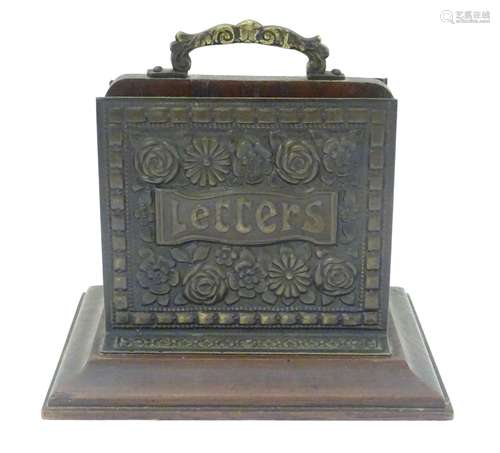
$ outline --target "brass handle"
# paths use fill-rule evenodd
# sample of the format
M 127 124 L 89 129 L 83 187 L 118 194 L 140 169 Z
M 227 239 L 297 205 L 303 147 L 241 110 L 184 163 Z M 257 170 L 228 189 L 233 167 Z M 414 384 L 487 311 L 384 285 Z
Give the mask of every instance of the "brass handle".
M 307 64 L 307 78 L 312 79 L 344 79 L 343 74 L 338 70 L 326 72 L 326 59 L 329 54 L 328 48 L 322 44 L 319 36 L 305 38 L 291 30 L 278 26 L 263 26 L 256 21 L 246 20 L 236 25 L 222 24 L 196 34 L 189 34 L 182 32 L 177 33 L 174 41 L 170 45 L 171 53 L 172 71 L 157 67 L 147 72 L 150 77 L 178 77 L 183 78 L 187 77 L 191 64 L 189 53 L 196 48 L 212 45 L 239 43 L 254 43 L 296 50 L 306 55 L 309 60 Z

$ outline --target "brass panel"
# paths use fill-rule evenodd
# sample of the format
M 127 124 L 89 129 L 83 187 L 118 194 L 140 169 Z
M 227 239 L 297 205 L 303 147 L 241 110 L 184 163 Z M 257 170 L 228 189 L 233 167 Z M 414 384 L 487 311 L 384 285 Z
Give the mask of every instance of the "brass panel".
M 137 326 L 159 339 L 173 329 L 219 329 L 244 331 L 258 343 L 264 332 L 278 330 L 298 334 L 298 329 L 322 332 L 384 330 L 387 320 L 394 150 L 395 100 L 388 99 L 359 100 L 349 99 L 246 99 L 104 98 L 98 100 L 106 308 L 109 331 L 120 331 L 123 344 Z M 360 346 L 359 352 L 370 348 Z

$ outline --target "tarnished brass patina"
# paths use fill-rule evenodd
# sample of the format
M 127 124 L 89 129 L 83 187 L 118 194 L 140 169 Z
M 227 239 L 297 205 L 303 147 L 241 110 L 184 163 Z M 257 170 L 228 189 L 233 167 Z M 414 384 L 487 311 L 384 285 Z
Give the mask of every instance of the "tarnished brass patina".
M 448 418 L 452 410 L 406 293 L 389 288 L 389 278 L 396 122 L 396 102 L 383 79 L 346 79 L 339 70 L 326 71 L 327 50 L 318 37 L 305 38 L 286 28 L 245 21 L 235 25 L 222 24 L 197 34 L 178 33 L 172 45 L 172 69 L 154 68 L 145 75 L 125 75 L 113 81 L 106 96 L 97 100 L 104 288 L 93 288 L 84 298 L 55 383 L 49 394 L 44 413 L 50 417 L 134 416 L 149 418 L 191 417 L 195 395 L 206 395 L 204 417 L 272 417 L 343 418 L 357 417 Z M 309 58 L 306 78 L 271 78 L 188 76 L 191 50 L 205 46 L 232 43 L 257 43 L 301 51 Z M 234 396 L 218 388 L 219 384 L 235 389 L 242 373 L 257 380 Z M 283 387 L 263 400 L 271 382 L 262 373 L 278 374 Z M 72 375 L 71 360 L 92 362 L 82 374 Z M 144 378 L 152 385 L 147 396 L 129 395 L 134 386 L 144 386 Z M 395 372 L 411 363 L 423 368 L 416 375 Z M 107 373 L 98 392 L 92 389 L 92 377 Z M 84 352 L 78 349 L 87 330 L 91 336 Z M 119 386 L 112 389 L 113 374 L 122 373 Z M 188 364 L 192 374 L 176 373 Z M 214 378 L 218 370 L 224 370 L 224 378 Z M 190 378 L 206 389 L 196 389 Z M 240 405 L 238 410 L 227 409 L 232 404 Z M 307 397 L 308 389 L 319 397 Z
M 149 348 L 142 343 L 124 349 L 124 337 L 146 336 L 183 335 L 182 343 L 153 342 L 150 348 L 183 352 L 190 350 L 240 350 L 239 344 L 226 341 L 234 330 L 252 331 L 251 337 L 266 346 L 248 347 L 244 350 L 281 351 L 388 353 L 385 328 L 387 322 L 388 278 L 394 149 L 395 101 L 389 98 L 364 100 L 348 99 L 214 99 L 120 98 L 108 97 L 98 100 L 98 120 L 101 125 L 100 166 L 104 170 L 102 191 L 105 261 L 105 290 L 109 316 L 106 349 L 131 351 Z M 206 336 L 206 347 L 189 343 L 190 334 Z M 298 340 L 302 346 L 283 340 L 282 330 Z
M 246 20 L 236 25 L 222 24 L 211 28 L 201 33 L 193 34 L 178 32 L 175 39 L 171 44 L 171 56 L 172 70 L 164 70 L 158 67 L 148 72 L 149 77 L 186 77 L 191 65 L 189 54 L 194 49 L 205 46 L 239 43 L 250 43 L 274 46 L 298 51 L 304 53 L 309 59 L 307 66 L 307 78 L 312 79 L 344 79 L 343 75 L 338 69 L 326 74 L 326 59 L 329 55 L 328 48 L 322 44 L 319 37 L 305 38 L 291 30 L 278 26 L 263 26 L 254 20 Z

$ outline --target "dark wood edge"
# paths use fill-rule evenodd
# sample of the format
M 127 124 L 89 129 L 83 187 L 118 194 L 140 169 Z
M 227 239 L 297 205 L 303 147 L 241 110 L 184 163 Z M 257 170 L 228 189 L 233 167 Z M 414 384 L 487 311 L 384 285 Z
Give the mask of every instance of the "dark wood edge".
M 152 78 L 142 74 L 125 74 L 111 81 L 105 97 L 195 97 L 266 98 L 325 98 L 374 99 L 393 98 L 392 94 L 382 79 L 368 78 L 347 78 L 343 80 L 310 80 L 300 77 L 202 76 L 191 76 L 187 78 Z
M 75 406 L 69 407 L 49 405 L 49 398 L 52 393 L 62 361 L 66 354 L 69 341 L 72 335 L 84 298 L 81 298 L 53 379 L 48 391 L 42 410 L 42 418 L 47 419 L 184 419 L 267 419 L 308 420 L 431 420 L 449 420 L 453 418 L 453 411 L 452 407 L 428 344 L 410 298 L 406 294 L 403 289 L 396 289 L 401 291 L 408 299 L 412 313 L 416 322 L 416 327 L 422 338 L 427 355 L 428 354 L 443 397 L 443 407 L 407 407 L 365 406 L 361 407 L 339 406 L 228 406 L 201 406 L 181 405 L 166 407 L 134 406 L 130 407 L 116 406 L 99 407 L 89 406 Z
M 445 407 L 443 410 L 447 415 L 449 417 L 445 420 L 450 420 L 454 418 L 454 412 L 452 404 L 443 381 L 426 337 L 420 321 L 415 309 L 413 302 L 409 294 L 405 293 L 409 301 L 410 307 L 416 321 L 417 327 L 421 336 L 431 363 L 442 393 L 444 397 L 444 401 Z
M 378 407 L 365 407 L 361 408 L 349 407 L 274 407 L 253 407 L 243 406 L 193 407 L 187 406 L 166 408 L 140 407 L 135 408 L 111 407 L 105 409 L 92 407 L 56 408 L 43 406 L 42 413 L 42 418 L 49 420 L 66 419 L 88 420 L 105 419 L 132 420 L 136 419 L 165 420 L 179 420 L 184 419 L 199 420 L 203 419 L 220 420 L 313 420 L 411 420 L 415 421 L 430 420 L 437 420 L 444 421 L 453 419 L 453 412 L 446 409 L 424 408 Z
M 78 303 L 76 311 L 74 316 L 68 333 L 60 356 L 57 365 L 44 401 L 42 409 L 42 418 L 46 418 L 46 412 L 49 406 L 48 402 L 51 394 L 54 387 L 55 381 L 59 373 L 60 368 L 63 360 L 65 356 L 68 345 L 70 340 L 84 300 L 86 293 L 87 292 L 83 292 Z

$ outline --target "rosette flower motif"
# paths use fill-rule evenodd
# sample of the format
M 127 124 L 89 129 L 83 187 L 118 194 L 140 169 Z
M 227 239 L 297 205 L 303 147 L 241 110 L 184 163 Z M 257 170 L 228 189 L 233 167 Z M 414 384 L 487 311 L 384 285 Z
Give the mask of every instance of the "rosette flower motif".
M 136 277 L 139 285 L 148 291 L 143 293 L 142 304 L 149 305 L 156 302 L 161 305 L 167 305 L 169 302 L 169 294 L 172 288 L 178 285 L 179 281 L 179 274 L 175 268 L 175 263 L 172 259 L 161 256 L 155 257 L 152 252 L 148 251 L 144 254 L 145 258 L 140 265 Z
M 154 139 L 148 139 L 143 142 L 141 147 L 135 152 L 134 161 L 135 167 L 140 177 L 145 181 L 152 184 L 167 183 L 175 177 L 179 169 L 179 157 L 175 147 L 166 141 L 161 141 Z
M 308 141 L 300 139 L 288 139 L 281 144 L 277 151 L 275 160 L 277 172 L 281 178 L 291 184 L 304 184 L 313 180 L 316 176 L 318 172 L 318 158 L 316 150 L 313 144 Z
M 314 282 L 321 293 L 330 296 L 344 296 L 352 292 L 354 288 L 357 273 L 355 267 L 350 263 L 344 261 L 344 260 L 332 257 L 328 257 L 320 261 L 315 271 L 314 278 Z M 333 300 L 323 300 L 324 304 L 333 302 Z M 346 304 L 346 300 L 342 301 Z
M 183 282 L 184 288 L 184 297 L 192 303 L 203 305 L 211 305 L 222 301 L 227 291 L 227 286 L 224 275 L 218 267 L 207 264 L 195 266 L 184 278 Z
M 207 137 L 194 138 L 192 142 L 192 146 L 186 150 L 186 155 L 184 159 L 184 168 L 186 177 L 194 184 L 204 187 L 209 186 L 214 186 L 223 181 L 230 170 L 231 162 L 229 153 L 223 145 L 219 144 L 215 138 Z
M 264 177 L 272 173 L 271 152 L 260 144 L 258 140 L 251 138 L 243 138 L 237 142 L 235 153 L 236 157 L 233 163 L 233 171 L 235 175 L 248 184 L 257 184 L 263 181 Z
M 316 298 L 313 291 L 310 288 L 312 281 L 308 266 L 305 261 L 299 258 L 291 251 L 281 252 L 279 257 L 271 262 L 268 273 L 268 290 L 263 295 L 263 300 L 271 305 L 282 300 L 287 306 L 299 301 L 305 304 L 313 304 Z
M 323 163 L 327 171 L 338 176 L 345 176 L 348 174 L 351 164 L 352 154 L 355 150 L 356 144 L 354 139 L 355 137 L 353 133 L 344 133 L 340 134 L 337 134 L 327 139 L 324 143 L 322 148 L 323 158 Z
M 264 270 L 251 253 L 247 250 L 242 250 L 240 257 L 234 266 L 234 270 L 228 273 L 228 280 L 230 288 L 236 292 L 237 292 L 238 296 L 244 298 L 251 298 L 255 297 L 257 293 L 262 294 L 266 287 L 265 274 Z

